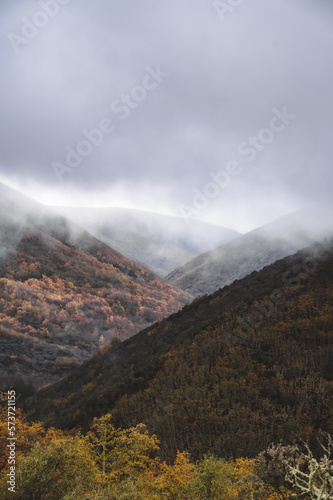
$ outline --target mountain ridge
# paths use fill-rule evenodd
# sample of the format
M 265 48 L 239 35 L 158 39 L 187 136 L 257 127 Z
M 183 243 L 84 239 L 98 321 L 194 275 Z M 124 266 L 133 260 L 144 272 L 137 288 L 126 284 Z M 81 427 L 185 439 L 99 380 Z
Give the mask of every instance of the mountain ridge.
M 53 207 L 60 213 L 64 214 L 72 220 L 76 222 L 107 244 L 117 249 L 128 257 L 141 263 L 162 277 L 164 277 L 177 266 L 190 260 L 195 256 L 220 244 L 238 237 L 239 233 L 235 231 L 199 221 L 192 220 L 188 221 L 181 218 L 139 210 L 119 208 Z
M 0 375 L 17 379 L 37 387 L 56 380 L 92 354 L 94 350 L 116 337 L 124 339 L 152 323 L 179 309 L 190 300 L 189 296 L 173 288 L 150 271 L 139 264 L 132 261 L 100 241 L 78 226 L 30 199 L 9 188 L 0 185 L 0 328 L 1 336 Z
M 177 449 L 190 451 L 196 459 L 209 451 L 223 457 L 254 456 L 273 441 L 286 440 L 291 442 L 296 437 L 314 438 L 319 428 L 332 433 L 333 413 L 332 409 L 333 387 L 333 239 L 298 252 L 227 286 L 211 295 L 200 297 L 176 313 L 123 342 L 114 342 L 99 351 L 68 377 L 54 385 L 40 391 L 24 405 L 32 420 L 41 418 L 46 424 L 68 429 L 74 427 L 85 428 L 94 417 L 111 411 L 116 425 L 127 427 L 144 421 L 150 431 L 163 439 L 163 458 L 173 459 Z
M 230 284 L 236 279 L 240 279 L 255 270 L 259 270 L 277 260 L 287 256 L 308 245 L 320 238 L 333 235 L 332 206 L 322 208 L 301 210 L 277 219 L 246 234 L 211 251 L 204 253 L 168 274 L 166 278 L 169 282 L 194 296 L 211 293 L 224 286 Z

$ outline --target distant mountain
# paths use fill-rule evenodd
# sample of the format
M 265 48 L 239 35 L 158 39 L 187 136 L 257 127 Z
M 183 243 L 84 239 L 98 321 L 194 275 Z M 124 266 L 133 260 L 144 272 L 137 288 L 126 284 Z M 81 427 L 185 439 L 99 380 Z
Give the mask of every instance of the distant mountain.
M 324 246 L 317 245 L 279 261 L 226 287 L 212 295 L 199 298 L 179 312 L 148 328 L 124 342 L 114 342 L 97 353 L 65 379 L 40 391 L 26 403 L 25 408 L 32 419 L 44 421 L 48 424 L 67 429 L 75 427 L 86 429 L 93 418 L 111 412 L 116 425 L 126 428 L 142 422 L 161 439 L 163 458 L 173 460 L 177 450 L 188 450 L 194 459 L 210 452 L 226 458 L 255 456 L 272 442 L 292 442 L 296 437 L 314 441 L 319 429 L 333 434 L 333 239 Z
M 160 279 L 149 270 L 125 257 L 62 216 L 0 183 L 0 376 L 10 380 L 21 379 L 37 386 L 56 380 L 67 373 L 95 351 L 115 338 L 126 339 L 146 326 L 180 309 L 191 298 Z
M 255 270 L 259 270 L 277 260 L 289 255 L 319 239 L 333 234 L 333 215 L 332 207 L 305 209 L 286 216 L 250 232 L 209 252 L 203 254 L 170 273 L 166 278 L 170 283 L 195 296 L 211 293 L 249 274 Z
M 189 220 L 137 210 L 117 208 L 90 208 L 68 207 L 53 207 L 60 213 L 75 222 L 105 243 L 116 249 L 131 259 L 141 263 L 163 278 L 170 272 L 200 254 L 232 240 L 240 235 L 236 231 L 193 220 Z

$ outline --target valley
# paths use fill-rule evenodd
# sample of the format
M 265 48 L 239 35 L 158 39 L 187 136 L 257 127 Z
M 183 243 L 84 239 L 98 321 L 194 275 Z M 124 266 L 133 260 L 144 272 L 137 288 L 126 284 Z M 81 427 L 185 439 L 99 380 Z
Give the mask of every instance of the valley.
M 198 221 L 185 219 L 131 209 L 109 208 L 59 207 L 53 207 L 60 213 L 84 228 L 103 242 L 116 249 L 128 257 L 144 265 L 164 279 L 170 272 L 201 254 L 213 249 L 222 244 L 234 240 L 240 236 L 239 232 Z
M 0 500 L 333 500 L 333 171 L 332 167 L 333 83 L 333 0 L 117 1 L 24 0 L 1 2 L 0 157 Z
M 294 438 L 314 439 L 319 429 L 332 433 L 333 327 L 333 249 L 332 240 L 322 245 L 316 245 L 279 261 L 232 284 L 213 294 L 199 298 L 179 312 L 123 342 L 114 342 L 97 353 L 65 379 L 37 393 L 24 407 L 31 419 L 42 418 L 47 424 L 66 429 L 75 428 L 85 429 L 92 418 L 111 412 L 117 426 L 132 426 L 142 422 L 162 440 L 162 457 L 172 461 L 177 450 L 188 450 L 193 457 L 202 457 L 208 450 L 221 457 L 254 456 L 271 443 L 282 439 L 292 442 Z M 313 271 L 305 273 L 304 265 L 314 262 Z
M 0 239 L 0 378 L 2 390 L 13 389 L 17 395 L 21 424 L 28 434 L 38 432 L 45 448 L 56 446 L 57 439 L 68 440 L 68 435 L 89 436 L 97 422 L 106 422 L 113 435 L 149 437 L 158 456 L 143 473 L 154 470 L 157 479 L 167 467 L 183 467 L 198 471 L 209 460 L 216 460 L 214 467 L 227 467 L 231 470 L 247 457 L 242 477 L 247 483 L 260 485 L 261 499 L 278 500 L 288 486 L 280 472 L 271 485 L 264 480 L 268 465 L 255 466 L 272 443 L 293 443 L 304 440 L 319 452 L 316 440 L 333 434 L 333 338 L 333 243 L 329 207 L 295 213 L 243 235 L 199 224 L 182 238 L 171 219 L 172 230 L 165 232 L 160 216 L 108 210 L 94 236 L 66 217 L 0 184 L 1 197 Z M 166 282 L 152 271 L 156 265 L 161 276 L 175 264 L 174 255 L 187 257 L 223 238 L 230 240 L 169 273 Z M 149 248 L 146 267 L 111 247 L 110 242 L 118 242 L 137 258 Z M 163 228 L 154 241 L 148 231 L 148 219 Z M 139 475 L 144 490 L 152 482 Z M 241 492 L 233 478 L 228 488 Z M 95 483 L 105 492 L 96 472 Z M 209 231 L 201 240 L 200 230 Z M 120 489 L 123 479 L 114 482 Z
M 37 388 L 66 375 L 97 349 L 105 345 L 115 338 L 123 340 L 149 325 L 176 311 L 190 301 L 190 296 L 164 282 L 149 270 L 123 256 L 63 217 L 34 202 L 21 196 L 15 191 L 1 187 L 0 243 L 0 340 L 1 344 L 0 373 L 7 383 L 19 382 Z

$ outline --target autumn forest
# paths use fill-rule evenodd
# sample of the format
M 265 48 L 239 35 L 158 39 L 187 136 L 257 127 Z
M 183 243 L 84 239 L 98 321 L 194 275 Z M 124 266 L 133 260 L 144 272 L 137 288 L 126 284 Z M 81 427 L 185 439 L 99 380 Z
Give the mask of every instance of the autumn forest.
M 329 236 L 213 292 L 194 298 L 157 276 L 153 271 L 125 257 L 63 217 L 37 210 L 25 212 L 15 198 L 1 226 L 2 256 L 0 260 L 0 361 L 1 379 L 0 440 L 0 494 L 2 499 L 37 500 L 141 500 L 230 500 L 234 499 L 265 500 L 329 500 L 333 493 L 333 342 L 333 241 Z

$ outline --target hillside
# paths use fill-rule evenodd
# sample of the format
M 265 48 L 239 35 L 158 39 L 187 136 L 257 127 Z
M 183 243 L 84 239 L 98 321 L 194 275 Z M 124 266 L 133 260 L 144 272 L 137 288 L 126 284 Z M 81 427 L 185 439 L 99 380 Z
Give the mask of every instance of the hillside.
M 1 345 L 0 366 L 0 375 L 3 381 L 22 380 L 37 387 L 56 380 L 68 373 L 83 360 L 88 358 L 95 350 L 115 338 L 126 339 L 148 325 L 180 309 L 190 298 L 182 292 L 176 291 L 147 269 L 123 256 L 64 218 L 5 186 L 0 185 L 0 341 Z
M 202 253 L 237 238 L 240 234 L 235 231 L 194 220 L 189 220 L 137 210 L 116 208 L 53 207 L 59 212 L 75 222 L 105 243 L 121 252 L 129 258 L 141 263 L 158 275 L 164 277 L 173 270 Z
M 177 449 L 190 451 L 195 459 L 208 452 L 224 457 L 254 456 L 273 442 L 283 440 L 291 442 L 297 437 L 312 439 L 320 428 L 332 433 L 333 429 L 333 239 L 323 245 L 317 244 L 290 257 L 285 258 L 226 287 L 212 295 L 198 299 L 178 312 L 123 342 L 114 342 L 97 353 L 68 377 L 49 387 L 41 390 L 26 403 L 25 410 L 29 412 L 31 419 L 39 419 L 61 428 L 87 428 L 92 418 L 111 411 L 116 424 L 126 427 L 142 422 L 161 439 L 163 457 L 172 460 Z
M 325 237 L 333 233 L 332 212 L 332 207 L 322 207 L 302 210 L 281 218 L 246 234 L 209 252 L 203 254 L 170 273 L 166 279 L 172 284 L 194 296 L 198 296 L 208 293 L 212 293 L 236 280 L 244 277 L 252 272 L 294 253 L 298 250 L 311 244 L 319 238 Z

